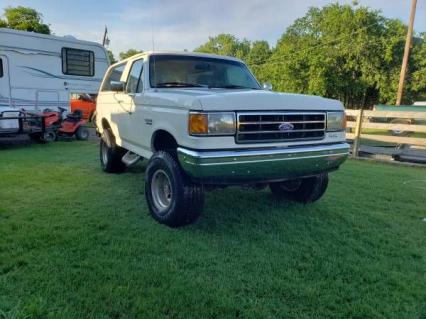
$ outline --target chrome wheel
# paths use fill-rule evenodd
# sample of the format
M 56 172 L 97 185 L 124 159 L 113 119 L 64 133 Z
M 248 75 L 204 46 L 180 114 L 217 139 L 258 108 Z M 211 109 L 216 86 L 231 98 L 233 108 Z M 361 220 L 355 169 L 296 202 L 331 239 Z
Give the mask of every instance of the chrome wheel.
M 108 161 L 108 149 L 107 145 L 105 141 L 102 141 L 101 145 L 101 149 L 102 161 L 104 165 L 107 165 Z
M 154 174 L 152 178 L 151 187 L 151 191 L 153 202 L 155 206 L 160 213 L 161 214 L 165 213 L 170 206 L 172 201 L 173 191 L 172 193 L 172 188 L 170 180 L 168 176 L 164 170 L 157 170 Z

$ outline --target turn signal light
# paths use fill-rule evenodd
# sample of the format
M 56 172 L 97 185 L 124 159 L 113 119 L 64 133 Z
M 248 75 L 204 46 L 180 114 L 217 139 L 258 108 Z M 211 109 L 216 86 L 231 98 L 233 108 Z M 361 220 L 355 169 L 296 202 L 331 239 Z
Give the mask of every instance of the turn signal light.
M 206 114 L 190 113 L 189 118 L 189 132 L 191 135 L 208 134 L 208 115 Z

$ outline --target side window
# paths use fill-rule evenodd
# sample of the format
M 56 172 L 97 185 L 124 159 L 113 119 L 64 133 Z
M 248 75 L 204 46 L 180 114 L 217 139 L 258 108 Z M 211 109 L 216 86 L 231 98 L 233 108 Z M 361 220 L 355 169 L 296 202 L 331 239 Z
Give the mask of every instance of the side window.
M 122 64 L 115 67 L 110 71 L 105 80 L 101 91 L 110 91 L 111 89 L 111 82 L 113 81 L 117 82 L 120 81 L 122 75 L 125 67 L 125 64 Z
M 143 63 L 144 63 L 143 59 L 141 59 L 134 62 L 129 73 L 129 76 L 127 82 L 127 92 L 130 93 L 141 93 L 143 90 L 143 83 L 142 79 Z
M 2 78 L 4 74 L 3 67 L 3 61 L 0 57 L 0 78 Z
M 94 56 L 94 52 L 92 51 L 78 49 L 68 48 L 62 48 L 62 69 L 63 73 L 68 75 L 87 76 L 94 76 L 95 70 Z

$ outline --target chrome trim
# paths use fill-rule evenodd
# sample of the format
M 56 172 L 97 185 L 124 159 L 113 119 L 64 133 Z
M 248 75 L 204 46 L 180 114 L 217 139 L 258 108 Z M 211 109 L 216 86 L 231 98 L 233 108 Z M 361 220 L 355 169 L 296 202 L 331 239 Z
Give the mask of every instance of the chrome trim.
M 284 122 L 282 121 L 259 121 L 257 122 L 239 122 L 239 124 L 246 125 L 251 125 L 268 124 L 280 124 Z M 324 121 L 292 121 L 288 123 L 296 124 L 313 123 L 324 123 Z M 283 114 L 279 114 L 277 115 L 281 115 Z M 274 114 L 276 114 L 275 112 Z M 264 113 L 263 115 L 265 115 Z
M 191 150 L 181 147 L 178 148 L 178 156 L 180 164 L 186 173 L 191 177 L 204 183 L 220 184 L 241 183 L 252 181 L 262 182 L 276 180 L 283 180 L 306 176 L 310 176 L 335 169 L 346 160 L 349 152 L 349 145 L 345 143 L 332 144 L 313 146 L 303 146 L 283 148 L 252 149 L 244 150 L 214 151 L 197 151 Z
M 292 129 L 294 130 L 284 131 L 259 131 L 246 131 L 248 132 L 243 131 L 239 131 L 239 133 L 244 134 L 249 134 L 270 133 L 282 133 L 299 132 L 307 132 L 320 131 L 324 131 L 324 129 L 308 129 L 298 130 Z M 290 123 L 294 123 L 292 122 L 287 122 Z
M 327 111 L 315 112 L 304 111 L 284 112 L 286 111 L 278 112 L 271 111 L 271 112 L 266 111 L 264 112 L 238 112 L 236 115 L 237 126 L 235 139 L 237 143 L 264 143 L 282 141 L 298 141 L 319 140 L 324 138 L 327 125 Z M 317 120 L 313 119 L 305 121 L 298 119 L 293 120 L 283 118 L 283 121 L 268 120 L 270 121 L 262 121 L 262 117 L 273 116 L 314 116 L 316 115 L 322 116 L 322 120 Z M 302 128 L 286 131 L 280 131 L 277 127 L 277 130 L 262 130 L 262 125 L 266 125 L 281 124 L 281 123 L 298 124 L 303 124 Z M 312 136 L 302 137 L 292 136 L 292 134 L 299 133 L 304 133 L 307 132 L 319 132 L 319 136 Z M 257 135 L 260 137 L 264 134 L 284 134 L 276 138 L 266 138 L 269 136 L 263 136 L 263 138 L 249 138 L 250 135 Z M 317 128 L 307 129 L 304 124 L 317 124 L 315 123 L 322 124 L 323 128 Z M 258 116 L 260 120 L 248 121 L 243 116 Z M 248 130 L 240 130 L 240 126 L 245 126 Z M 258 131 L 254 128 L 249 126 L 259 126 Z M 242 136 L 246 136 L 245 140 Z

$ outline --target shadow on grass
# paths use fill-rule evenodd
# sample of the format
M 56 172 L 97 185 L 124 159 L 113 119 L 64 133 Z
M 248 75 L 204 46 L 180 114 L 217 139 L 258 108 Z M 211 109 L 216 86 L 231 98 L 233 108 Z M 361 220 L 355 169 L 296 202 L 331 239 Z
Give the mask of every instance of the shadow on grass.
M 1 137 L 0 140 L 0 150 L 7 149 L 17 149 L 26 147 L 30 147 L 35 142 L 31 141 L 28 137 L 10 137 L 12 138 L 5 137 Z
M 208 192 L 207 191 L 203 214 L 193 228 L 187 228 L 197 231 L 236 233 L 240 235 L 249 235 L 251 229 L 256 232 L 261 230 L 268 232 L 278 229 L 283 221 L 283 215 L 285 215 L 286 222 L 290 223 L 295 213 L 299 213 L 305 210 L 306 206 L 289 201 L 282 200 L 278 200 L 270 193 L 268 189 L 260 191 L 249 189 L 234 187 Z

